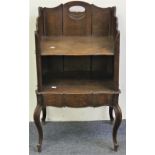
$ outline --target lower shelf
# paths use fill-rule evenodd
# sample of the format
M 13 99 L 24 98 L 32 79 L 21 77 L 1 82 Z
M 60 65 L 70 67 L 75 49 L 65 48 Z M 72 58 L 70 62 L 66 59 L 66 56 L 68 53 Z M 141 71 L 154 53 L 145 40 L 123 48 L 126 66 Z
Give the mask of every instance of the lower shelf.
M 52 80 L 43 86 L 43 92 L 41 92 L 46 94 L 46 93 L 63 94 L 84 94 L 99 93 L 116 94 L 120 93 L 119 92 L 114 90 L 114 85 L 112 80 L 108 80 L 94 79 L 52 79 Z
M 94 107 L 108 105 L 113 104 L 113 100 L 116 95 L 118 98 L 119 91 L 115 91 L 113 85 L 113 81 L 107 80 L 99 80 L 73 79 L 52 79 L 49 84 L 44 85 L 43 90 L 43 91 L 36 93 L 43 96 L 43 101 L 45 106 L 47 106 L 66 107 L 64 106 L 73 107 L 87 107 L 89 106 Z

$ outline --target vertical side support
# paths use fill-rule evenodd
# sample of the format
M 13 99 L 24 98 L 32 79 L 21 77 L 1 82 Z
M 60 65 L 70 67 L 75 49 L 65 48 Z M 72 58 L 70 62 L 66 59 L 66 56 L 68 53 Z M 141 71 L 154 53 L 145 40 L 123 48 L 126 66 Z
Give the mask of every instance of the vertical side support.
M 39 92 L 42 88 L 42 69 L 41 64 L 42 64 L 41 60 L 40 51 L 41 51 L 40 44 L 41 37 L 43 34 L 43 8 L 39 7 L 38 11 L 39 13 L 39 18 L 38 16 L 36 24 L 35 39 L 35 44 L 36 54 L 36 58 L 37 74 L 37 80 L 38 90 Z
M 118 32 L 115 39 L 114 46 L 114 84 L 115 90 L 118 90 L 119 88 L 119 52 L 120 48 L 119 50 L 120 42 L 120 35 L 119 30 Z
M 43 25 L 42 19 L 43 21 L 42 16 L 42 9 L 40 6 L 39 11 L 39 17 L 37 19 L 35 35 L 35 42 L 36 54 L 36 58 L 37 74 L 37 88 L 38 86 L 37 91 L 43 90 L 42 89 L 42 72 L 41 61 L 40 50 L 41 52 L 40 45 L 41 35 L 43 35 L 43 27 L 42 23 Z M 34 114 L 33 116 L 36 127 L 38 132 L 38 136 L 39 138 L 37 146 L 38 152 L 41 152 L 41 149 L 43 137 L 43 133 L 41 124 L 40 120 L 40 116 L 42 109 L 43 111 L 43 120 L 45 120 L 45 114 L 46 114 L 44 109 L 42 108 L 44 108 L 43 103 L 43 97 L 42 95 L 37 93 L 37 105 L 35 109 Z
M 110 35 L 114 37 L 112 38 L 115 38 L 116 30 L 117 27 L 116 22 L 116 7 L 112 7 L 111 10 L 111 25 L 110 30 L 111 28 L 110 33 Z
M 38 10 L 39 16 L 37 20 L 37 26 L 36 24 L 37 28 L 37 32 L 38 32 L 40 36 L 44 34 L 44 26 L 43 22 L 44 18 L 43 15 L 44 9 L 41 7 L 39 7 Z
M 36 53 L 36 60 L 37 74 L 37 84 L 38 90 L 37 88 L 38 91 L 42 90 L 42 68 L 41 64 L 42 64 L 41 60 L 40 51 L 40 37 L 38 33 L 36 31 L 35 33 L 35 39 Z
M 117 90 L 118 92 L 119 86 L 119 61 L 120 45 L 120 32 L 118 30 L 118 23 L 116 15 L 116 7 L 112 7 L 111 10 L 111 34 L 114 40 L 114 84 L 115 90 Z

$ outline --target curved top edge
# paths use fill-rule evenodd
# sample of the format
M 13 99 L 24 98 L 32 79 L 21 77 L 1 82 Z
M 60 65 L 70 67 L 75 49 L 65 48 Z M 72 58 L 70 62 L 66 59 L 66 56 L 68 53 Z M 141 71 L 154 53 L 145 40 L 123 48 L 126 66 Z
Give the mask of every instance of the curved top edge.
M 105 9 L 112 8 L 116 8 L 116 6 L 105 7 L 101 7 L 94 4 L 91 4 L 92 6 L 100 9 Z
M 93 6 L 100 9 L 112 8 L 116 9 L 116 6 L 102 7 L 98 6 L 95 4 L 88 3 L 84 1 L 70 1 L 68 2 L 67 2 L 63 4 L 57 5 L 59 6 L 51 7 L 39 7 L 39 9 L 55 9 L 64 5 L 78 5 L 82 4 L 90 6 Z
M 91 4 L 84 1 L 69 1 L 69 2 L 62 4 L 65 5 L 73 5 L 71 4 L 76 5 L 76 2 L 78 4 L 91 5 Z
M 60 5 L 53 7 L 39 7 L 39 9 L 55 9 L 60 7 L 64 4 L 60 4 Z

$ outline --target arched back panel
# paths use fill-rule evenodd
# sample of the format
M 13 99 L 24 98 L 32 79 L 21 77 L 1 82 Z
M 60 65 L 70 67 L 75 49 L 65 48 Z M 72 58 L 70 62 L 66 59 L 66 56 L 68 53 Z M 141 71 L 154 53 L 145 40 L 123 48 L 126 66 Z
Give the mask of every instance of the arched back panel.
M 100 8 L 96 6 L 92 5 L 92 35 L 97 35 L 106 36 L 110 34 L 111 30 L 111 8 Z
M 57 7 L 53 8 L 41 8 L 40 15 L 41 14 L 39 19 L 42 20 L 43 26 L 42 24 L 43 30 L 43 35 L 48 36 L 59 36 L 63 35 L 70 36 L 74 35 L 85 36 L 91 35 L 104 36 L 111 35 L 114 33 L 115 15 L 115 7 L 103 8 L 98 7 L 92 4 L 89 4 L 85 2 L 77 1 L 73 1 L 65 4 L 64 5 L 62 4 Z
M 74 1 L 72 2 L 71 2 L 64 4 L 63 9 L 63 34 L 66 35 L 91 35 L 91 5 L 90 5 L 87 3 L 78 1 Z M 82 11 L 78 10 L 73 11 L 70 9 L 74 7 L 81 7 L 84 9 Z
M 49 36 L 54 35 L 52 36 L 57 36 L 62 35 L 62 11 L 63 5 L 60 5 L 60 6 L 53 8 L 44 8 L 43 14 L 44 26 L 43 25 L 44 29 L 44 35 Z

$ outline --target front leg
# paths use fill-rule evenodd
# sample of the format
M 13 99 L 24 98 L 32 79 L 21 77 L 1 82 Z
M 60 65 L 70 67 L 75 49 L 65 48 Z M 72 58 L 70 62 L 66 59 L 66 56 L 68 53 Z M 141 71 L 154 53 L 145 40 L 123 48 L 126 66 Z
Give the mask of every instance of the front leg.
M 36 127 L 38 131 L 39 139 L 38 145 L 37 146 L 38 152 L 41 152 L 41 149 L 43 137 L 43 133 L 41 124 L 40 119 L 40 114 L 42 109 L 42 105 L 41 104 L 37 104 L 37 105 L 34 112 L 34 120 Z
M 109 110 L 109 114 L 111 122 L 113 122 L 114 119 L 113 114 L 113 109 L 110 105 Z
M 42 120 L 43 124 L 45 124 L 46 114 L 46 106 L 44 107 L 42 107 L 42 111 L 43 115 L 42 116 Z
M 122 113 L 120 108 L 118 104 L 115 104 L 113 107 L 115 114 L 115 119 L 113 129 L 113 137 L 114 149 L 116 152 L 118 147 L 117 136 L 117 132 L 122 120 Z

